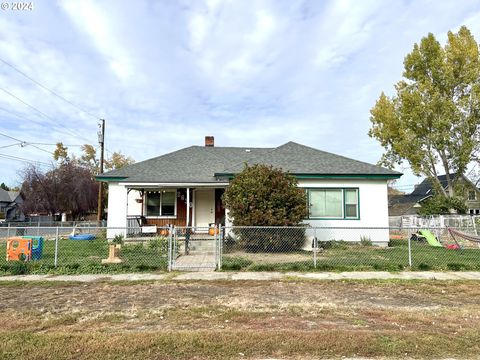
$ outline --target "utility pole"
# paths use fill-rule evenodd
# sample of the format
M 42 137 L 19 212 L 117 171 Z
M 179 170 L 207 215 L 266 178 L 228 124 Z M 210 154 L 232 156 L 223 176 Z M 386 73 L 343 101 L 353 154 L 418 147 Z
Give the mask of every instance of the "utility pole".
M 105 119 L 100 119 L 98 134 L 98 141 L 101 149 L 100 156 L 99 170 L 99 174 L 103 174 L 104 154 L 104 146 L 105 124 Z M 99 184 L 98 200 L 97 219 L 99 223 L 102 219 L 103 211 L 103 190 L 104 186 L 102 181 L 100 181 Z

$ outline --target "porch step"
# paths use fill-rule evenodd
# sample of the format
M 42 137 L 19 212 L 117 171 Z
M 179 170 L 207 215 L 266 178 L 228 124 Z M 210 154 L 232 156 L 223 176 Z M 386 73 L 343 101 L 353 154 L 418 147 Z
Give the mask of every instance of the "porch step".
M 205 271 L 205 272 L 214 271 L 216 268 L 215 264 L 205 264 L 201 266 L 191 265 L 193 266 L 180 265 L 176 265 L 172 266 L 172 270 L 177 271 L 179 271 L 200 272 Z
M 190 249 L 205 252 L 215 252 L 215 248 L 216 246 L 215 242 L 211 241 L 206 241 L 190 240 L 189 245 Z

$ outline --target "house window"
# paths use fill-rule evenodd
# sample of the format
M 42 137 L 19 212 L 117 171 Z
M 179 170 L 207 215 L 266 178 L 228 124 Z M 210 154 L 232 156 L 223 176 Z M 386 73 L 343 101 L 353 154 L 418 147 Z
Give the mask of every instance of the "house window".
M 476 191 L 472 190 L 468 192 L 468 200 L 471 201 L 475 201 L 476 199 Z
M 146 192 L 146 216 L 176 216 L 176 191 L 166 190 L 162 191 Z
M 310 190 L 310 217 L 323 217 L 336 218 L 343 217 L 342 194 L 342 189 L 321 189 L 317 190 Z
M 311 189 L 308 191 L 309 209 L 309 218 L 353 219 L 359 219 L 358 193 L 358 189 L 339 189 L 335 188 L 333 189 Z
M 358 218 L 358 189 L 346 189 L 344 190 L 345 202 L 345 217 L 348 218 Z

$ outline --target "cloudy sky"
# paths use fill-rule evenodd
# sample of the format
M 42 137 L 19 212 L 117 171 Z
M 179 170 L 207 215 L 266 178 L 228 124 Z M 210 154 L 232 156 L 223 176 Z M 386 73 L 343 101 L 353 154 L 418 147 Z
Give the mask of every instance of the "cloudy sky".
M 401 79 L 403 58 L 421 38 L 432 31 L 443 44 L 448 30 L 456 30 L 465 23 L 480 40 L 480 4 L 477 0 L 465 1 L 370 1 L 222 0 L 105 1 L 101 0 L 59 1 L 35 0 L 31 11 L 0 10 L 0 134 L 0 181 L 14 186 L 19 180 L 18 171 L 26 165 L 25 159 L 47 163 L 51 161 L 52 144 L 63 141 L 72 152 L 78 151 L 78 145 L 97 142 L 97 118 L 106 118 L 106 146 L 109 152 L 121 151 L 139 161 L 193 144 L 203 145 L 204 135 L 214 135 L 217 146 L 276 146 L 290 140 L 375 164 L 382 154 L 382 147 L 367 135 L 370 126 L 369 113 L 381 91 L 392 94 L 394 83 Z M 418 181 L 406 167 L 404 178 L 397 184 L 405 190 Z M 72 103 L 62 100 L 16 71 L 12 66 Z M 23 147 L 4 134 L 26 142 Z

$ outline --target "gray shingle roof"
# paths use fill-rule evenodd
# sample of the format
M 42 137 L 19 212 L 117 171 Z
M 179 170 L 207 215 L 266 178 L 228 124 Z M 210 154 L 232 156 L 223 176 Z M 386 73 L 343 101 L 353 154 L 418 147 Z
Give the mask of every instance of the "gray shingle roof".
M 8 193 L 12 202 L 14 202 L 20 194 L 20 191 L 8 191 Z
M 123 181 L 134 182 L 160 182 L 170 183 L 177 182 L 181 183 L 186 182 L 218 182 L 214 174 L 221 171 L 232 164 L 240 163 L 249 159 L 254 156 L 273 150 L 269 148 L 247 148 L 225 147 L 212 147 L 192 146 L 174 152 L 130 165 L 120 169 L 106 173 L 96 178 L 108 177 L 125 177 Z
M 276 167 L 297 175 L 381 175 L 393 177 L 401 177 L 400 173 L 377 166 L 319 150 L 292 142 L 289 142 L 276 148 L 252 148 L 191 146 L 168 154 L 130 165 L 118 170 L 111 171 L 97 177 L 98 179 L 107 178 L 120 178 L 119 181 L 136 182 L 149 182 L 172 183 L 197 182 L 202 183 L 219 181 L 216 176 L 221 176 L 239 173 L 243 170 L 245 163 L 251 164 L 264 164 Z
M 10 202 L 12 201 L 8 192 L 5 190 L 1 188 L 0 189 L 0 202 Z
M 266 153 L 262 154 L 248 161 L 249 164 L 259 163 L 275 167 L 280 168 L 293 174 L 320 175 L 401 175 L 400 173 L 378 166 L 323 151 L 293 142 L 289 142 Z M 224 170 L 224 173 L 228 173 L 235 174 L 243 170 L 243 164 L 237 164 Z
M 414 190 L 410 195 L 422 196 L 423 197 L 431 195 L 433 195 L 434 191 L 433 187 L 429 179 L 425 178 L 420 184 L 416 186 Z M 447 180 L 446 175 L 441 175 L 437 177 L 442 187 L 446 188 L 448 184 Z M 459 174 L 455 173 L 451 173 L 453 174 L 450 174 L 450 178 L 455 181 Z

